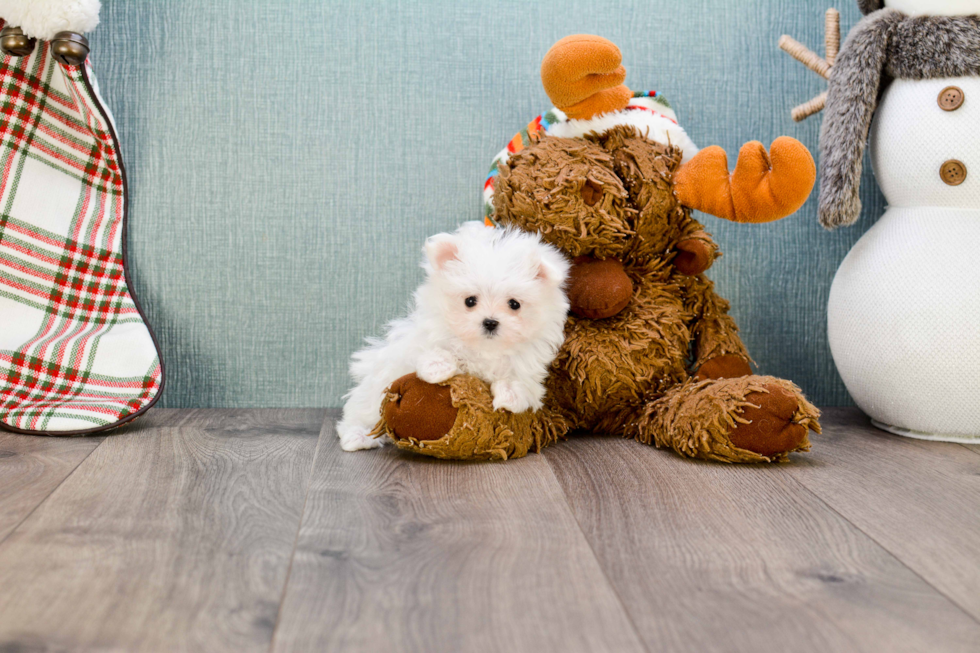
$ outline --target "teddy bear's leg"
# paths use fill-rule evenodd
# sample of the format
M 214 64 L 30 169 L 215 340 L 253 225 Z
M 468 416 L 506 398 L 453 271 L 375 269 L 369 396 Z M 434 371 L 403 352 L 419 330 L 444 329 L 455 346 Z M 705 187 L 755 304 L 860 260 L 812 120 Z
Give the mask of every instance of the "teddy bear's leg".
M 744 376 L 738 378 L 703 380 L 691 379 L 670 389 L 664 396 L 647 404 L 631 424 L 635 424 L 635 437 L 642 442 L 672 449 L 683 456 L 717 461 L 754 463 L 783 460 L 790 452 L 809 450 L 808 430 L 819 432 L 818 410 L 807 401 L 797 387 L 790 382 L 772 377 Z
M 546 409 L 515 414 L 503 410 L 493 411 L 493 397 L 488 384 L 472 376 L 457 376 L 442 384 L 435 385 L 424 382 L 412 373 L 394 381 L 382 407 L 382 418 L 375 431 L 388 437 L 400 448 L 437 458 L 461 460 L 505 460 L 524 456 L 531 450 L 537 451 L 564 436 L 569 429 L 563 417 Z

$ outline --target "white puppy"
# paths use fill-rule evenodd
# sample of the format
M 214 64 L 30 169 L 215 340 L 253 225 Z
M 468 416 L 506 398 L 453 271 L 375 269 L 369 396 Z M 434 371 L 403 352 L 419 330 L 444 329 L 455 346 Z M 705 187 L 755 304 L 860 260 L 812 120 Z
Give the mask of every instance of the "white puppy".
M 424 247 L 426 280 L 414 293 L 414 309 L 409 317 L 390 322 L 385 340 L 368 339 L 369 346 L 354 354 L 350 370 L 357 384 L 348 394 L 338 432 L 343 450 L 351 451 L 381 446 L 381 440 L 368 435 L 378 422 L 384 393 L 392 381 L 413 372 L 428 383 L 441 383 L 458 374 L 471 374 L 491 384 L 494 409 L 505 409 L 514 413 L 540 409 L 545 393 L 544 380 L 564 338 L 564 325 L 569 306 L 563 287 L 570 266 L 561 253 L 534 234 L 472 222 L 463 224 L 454 234 L 439 234 L 428 239 Z

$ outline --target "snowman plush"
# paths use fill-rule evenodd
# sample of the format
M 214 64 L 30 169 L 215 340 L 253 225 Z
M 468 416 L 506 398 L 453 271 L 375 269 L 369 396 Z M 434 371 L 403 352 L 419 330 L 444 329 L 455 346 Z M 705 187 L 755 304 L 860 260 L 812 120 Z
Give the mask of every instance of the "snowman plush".
M 836 365 L 854 401 L 883 429 L 904 436 L 951 441 L 980 442 L 980 15 L 980 0 L 857 0 L 866 17 L 850 32 L 831 70 L 820 142 L 821 181 L 819 215 L 823 226 L 834 228 L 855 222 L 860 214 L 859 186 L 865 143 L 870 142 L 870 160 L 889 208 L 852 249 L 839 268 L 830 293 L 828 313 L 829 342 Z

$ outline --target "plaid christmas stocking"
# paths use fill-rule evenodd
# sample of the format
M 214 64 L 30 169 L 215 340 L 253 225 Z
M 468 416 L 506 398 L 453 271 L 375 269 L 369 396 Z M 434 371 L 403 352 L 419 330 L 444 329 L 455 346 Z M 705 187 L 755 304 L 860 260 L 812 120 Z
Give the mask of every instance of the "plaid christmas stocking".
M 126 251 L 127 186 L 113 121 L 101 98 L 88 62 L 75 66 L 56 62 L 50 42 L 38 39 L 31 55 L 2 57 L 0 65 L 0 427 L 23 433 L 70 435 L 88 434 L 118 426 L 136 418 L 157 402 L 163 386 L 163 368 L 158 348 L 127 282 Z

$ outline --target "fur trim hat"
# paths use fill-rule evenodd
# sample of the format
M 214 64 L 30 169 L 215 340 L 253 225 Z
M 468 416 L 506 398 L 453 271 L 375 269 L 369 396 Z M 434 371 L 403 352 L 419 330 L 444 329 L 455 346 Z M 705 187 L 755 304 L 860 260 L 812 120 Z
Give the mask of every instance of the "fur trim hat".
M 884 7 L 884 0 L 857 0 L 858 7 L 865 15 L 881 9 Z

